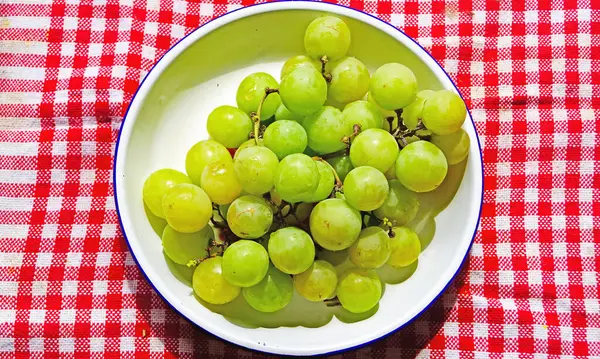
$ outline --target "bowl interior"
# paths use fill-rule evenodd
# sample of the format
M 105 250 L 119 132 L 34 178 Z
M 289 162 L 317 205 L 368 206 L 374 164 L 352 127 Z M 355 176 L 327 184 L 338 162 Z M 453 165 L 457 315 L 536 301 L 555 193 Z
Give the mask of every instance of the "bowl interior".
M 241 326 L 206 308 L 197 301 L 189 287 L 175 280 L 163 256 L 160 239 L 147 219 L 142 200 L 142 184 L 149 174 L 158 169 L 168 167 L 185 171 L 184 162 L 187 150 L 198 141 L 207 138 L 206 119 L 212 109 L 223 104 L 235 105 L 235 92 L 240 81 L 249 73 L 260 71 L 268 72 L 278 79 L 282 63 L 291 56 L 303 53 L 303 37 L 305 28 L 311 20 L 325 12 L 334 13 L 346 20 L 352 32 L 351 55 L 360 59 L 372 70 L 388 62 L 400 62 L 410 67 L 416 75 L 421 89 L 455 89 L 447 76 L 421 48 L 390 26 L 359 12 L 332 5 L 299 2 L 262 5 L 231 13 L 199 29 L 171 50 L 148 76 L 132 103 L 121 132 L 115 171 L 117 202 L 124 231 L 132 251 L 142 270 L 162 296 L 177 310 L 189 319 L 215 335 L 247 347 L 276 353 L 295 354 L 319 354 L 352 347 L 381 337 L 415 317 L 436 298 L 455 274 L 467 252 L 477 225 L 480 207 L 482 178 L 481 161 L 475 130 L 471 121 L 466 121 L 464 127 L 471 139 L 471 149 L 462 183 L 450 205 L 435 218 L 436 235 L 421 256 L 417 270 L 409 279 L 398 285 L 387 285 L 377 313 L 367 319 L 352 324 L 344 323 L 334 317 L 327 323 L 313 328 L 304 327 L 250 328 Z

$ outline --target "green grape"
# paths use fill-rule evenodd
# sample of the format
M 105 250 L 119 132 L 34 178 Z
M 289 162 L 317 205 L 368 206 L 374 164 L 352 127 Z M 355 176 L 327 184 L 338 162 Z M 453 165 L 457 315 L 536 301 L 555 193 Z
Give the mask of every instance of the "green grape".
M 376 306 L 380 299 L 382 294 L 382 287 L 381 282 L 376 272 L 372 270 L 356 269 L 350 269 L 340 278 L 337 290 L 337 296 L 343 308 L 353 313 L 362 313 L 367 311 Z
M 415 99 L 417 91 L 417 80 L 413 72 L 407 67 L 398 63 L 388 63 L 378 68 L 372 75 L 370 83 L 370 92 L 374 100 L 383 108 L 389 110 L 395 110 L 403 108 L 411 103 Z
M 305 154 L 310 157 L 313 157 L 319 155 L 316 152 L 309 147 L 307 146 L 304 152 L 304 154 Z
M 349 172 L 344 181 L 344 194 L 348 203 L 355 208 L 361 211 L 371 211 L 380 207 L 384 202 L 388 194 L 389 188 L 388 182 L 383 173 L 372 167 L 368 166 L 360 166 Z
M 265 88 L 276 89 L 280 86 L 275 79 L 269 74 L 261 72 L 251 74 L 244 78 L 237 89 L 236 100 L 238 108 L 250 115 L 253 112 L 257 112 L 260 103 L 265 96 Z M 265 121 L 274 115 L 281 102 L 279 94 L 275 93 L 270 93 L 265 100 L 261 109 L 261 113 L 259 114 L 261 121 Z
M 350 149 L 350 158 L 354 167 L 365 166 L 371 166 L 382 172 L 386 172 L 390 167 L 394 165 L 399 153 L 399 147 L 395 138 L 388 132 L 381 129 L 372 128 L 361 132 L 353 139 Z
M 279 91 L 282 101 L 288 110 L 297 116 L 305 116 L 317 112 L 326 100 L 327 96 L 327 84 L 320 72 L 308 67 L 301 67 L 294 70 L 283 79 L 280 86 Z
M 396 161 L 396 175 L 401 184 L 410 190 L 416 192 L 428 192 L 433 190 L 439 186 L 446 177 L 448 166 L 446 159 L 442 151 L 432 143 L 425 141 L 416 141 L 403 148 Z
M 202 261 L 196 268 L 193 275 L 192 286 L 195 293 L 203 300 L 211 304 L 219 305 L 228 303 L 234 300 L 240 294 L 241 288 L 238 286 L 230 284 L 224 277 L 222 267 L 223 257 L 214 257 Z
M 197 232 L 189 233 L 182 233 L 175 230 L 167 224 L 162 234 L 162 242 L 163 250 L 172 261 L 181 265 L 186 265 L 192 260 L 205 257 L 207 253 L 207 248 L 210 240 L 215 236 L 211 226 L 206 226 Z
M 162 208 L 162 200 L 166 192 L 175 185 L 184 183 L 191 184 L 192 182 L 184 173 L 171 169 L 161 169 L 152 173 L 145 181 L 143 187 L 143 201 L 151 212 L 156 216 L 160 218 L 166 218 Z
M 232 232 L 238 237 L 248 239 L 254 239 L 259 238 L 266 234 L 273 222 L 273 210 L 267 201 L 260 197 L 252 195 L 245 195 L 238 198 L 232 202 L 227 212 L 227 221 Z
M 241 152 L 246 148 L 251 147 L 255 147 L 256 145 L 256 141 L 254 138 L 250 139 L 249 139 L 241 144 L 237 149 L 233 157 L 233 161 L 235 162 L 235 161 Z M 259 139 L 259 142 L 260 146 L 264 146 L 264 143 L 262 139 Z
M 407 227 L 393 227 L 392 231 L 394 234 L 389 241 L 391 250 L 391 254 L 387 263 L 391 266 L 396 268 L 409 266 L 417 260 L 421 251 L 421 244 L 418 236 L 414 231 Z
M 228 283 L 241 287 L 250 287 L 260 282 L 265 276 L 269 267 L 269 259 L 268 254 L 265 248 L 257 242 L 250 240 L 240 240 L 230 245 L 225 251 L 223 255 L 222 266 L 222 275 Z
M 232 158 L 228 150 L 221 144 L 213 140 L 204 140 L 197 143 L 193 146 L 190 149 L 187 153 L 185 163 L 186 171 L 189 177 L 194 184 L 200 186 L 201 184 L 201 178 L 203 169 L 210 163 L 215 162 L 231 162 Z
M 268 126 L 263 136 L 264 145 L 275 153 L 280 160 L 289 155 L 295 153 L 302 153 L 306 148 L 308 139 L 306 132 L 302 126 L 298 122 L 285 120 L 277 121 Z
M 382 228 L 373 226 L 374 227 L 368 227 L 362 230 L 357 240 L 348 250 L 350 261 L 359 268 L 368 269 L 375 269 L 380 267 L 385 264 L 390 256 L 389 236 Z
M 384 174 L 388 180 L 395 179 L 396 179 L 396 172 L 395 165 L 392 165 Z
M 314 261 L 315 253 L 315 247 L 310 235 L 301 229 L 294 227 L 285 227 L 273 232 L 270 236 L 268 244 L 268 250 L 269 256 L 274 266 L 281 271 L 288 274 L 298 274 L 308 269 Z
M 281 70 L 280 77 L 282 79 L 286 77 L 290 73 L 294 70 L 301 67 L 308 67 L 321 72 L 321 64 L 320 62 L 309 57 L 304 55 L 298 55 L 290 58 L 285 62 Z
M 438 135 L 446 135 L 454 133 L 460 129 L 466 118 L 466 106 L 461 97 L 457 93 L 448 90 L 437 91 L 428 98 L 423 107 L 422 118 L 423 123 L 427 129 Z
M 404 225 L 414 219 L 419 209 L 420 205 L 415 193 L 405 188 L 398 180 L 394 179 L 389 181 L 389 192 L 383 204 L 373 212 L 376 217 L 382 220 L 387 217 L 394 225 Z
M 320 161 L 315 161 L 318 168 L 320 177 L 319 178 L 319 183 L 317 189 L 303 200 L 305 202 L 313 203 L 321 201 L 329 197 L 332 192 L 334 187 L 335 181 L 334 175 L 330 167 L 324 163 Z
M 237 153 L 237 157 L 234 163 L 234 168 L 237 179 L 240 183 L 243 190 L 250 194 L 257 195 L 261 195 L 270 191 L 274 184 L 273 180 L 275 171 L 279 162 L 276 155 L 269 148 L 261 146 L 256 146 L 252 147 L 248 147 Z
M 242 289 L 242 293 L 247 303 L 252 307 L 260 312 L 269 313 L 277 311 L 282 309 L 289 304 L 293 295 L 293 283 L 291 277 L 272 266 L 270 266 L 267 273 L 259 283 L 253 286 Z
M 314 241 L 322 247 L 326 249 L 334 251 L 346 249 L 352 245 L 359 236 L 362 224 L 362 219 L 359 212 L 348 204 L 344 199 L 327 199 L 317 204 L 312 211 L 310 217 L 310 231 Z
M 291 203 L 302 202 L 304 198 L 308 197 L 318 188 L 320 177 L 316 161 L 304 154 L 292 154 L 282 159 L 275 172 L 274 182 L 275 188 L 282 199 Z
M 357 124 L 361 126 L 361 130 L 364 131 L 371 128 L 383 128 L 384 119 L 380 111 L 377 106 L 367 101 L 361 100 L 352 102 L 346 105 L 342 113 L 344 117 L 345 122 L 352 127 Z
M 212 215 L 212 204 L 208 195 L 199 187 L 192 184 L 179 184 L 167 190 L 162 200 L 162 206 L 166 221 L 174 230 L 184 233 L 190 233 L 199 231 L 207 225 Z
M 352 126 L 345 122 L 342 113 L 339 109 L 329 106 L 324 106 L 317 112 L 308 116 L 304 119 L 302 124 L 306 131 L 308 136 L 308 146 L 319 154 L 328 154 L 345 148 L 346 144 L 342 142 L 342 138 L 352 133 Z
M 363 99 L 369 89 L 370 76 L 369 72 L 365 65 L 354 57 L 347 57 L 333 65 L 331 72 L 332 79 L 329 85 L 328 95 L 334 100 L 343 104 Z
M 433 134 L 431 137 L 431 142 L 439 148 L 441 149 L 447 159 L 448 165 L 452 165 L 460 163 L 467 157 L 470 147 L 470 140 L 468 135 L 462 128 L 455 132 L 449 135 L 439 135 Z
M 334 295 L 337 285 L 338 280 L 335 268 L 329 262 L 322 260 L 315 260 L 313 264 L 305 271 L 293 276 L 293 282 L 296 289 L 302 296 L 310 301 L 317 302 L 330 298 Z
M 339 157 L 335 157 L 327 160 L 327 162 L 331 164 L 342 181 L 346 178 L 347 174 L 354 168 L 351 161 L 349 156 L 341 156 Z
M 219 204 L 226 204 L 230 203 L 242 193 L 242 186 L 236 175 L 234 168 L 234 164 L 231 162 L 213 162 L 206 166 L 203 171 L 201 179 L 202 188 L 214 203 Z
M 284 120 L 295 121 L 299 123 L 301 123 L 304 117 L 293 113 L 286 108 L 285 105 L 281 104 L 278 108 L 275 113 L 275 120 L 278 121 Z
M 418 92 L 414 101 L 413 101 L 407 106 L 403 109 L 402 116 L 403 122 L 406 127 L 410 129 L 415 129 L 422 118 L 423 108 L 426 101 L 435 92 L 431 90 L 423 90 Z
M 345 22 L 337 17 L 329 16 L 323 16 L 312 21 L 307 28 L 305 33 L 304 42 L 305 49 L 309 56 L 315 59 L 319 59 L 324 56 L 333 61 L 340 59 L 346 55 L 350 46 L 351 38 L 350 30 Z
M 385 118 L 392 117 L 397 119 L 397 115 L 395 111 L 393 110 L 387 110 L 380 106 L 373 98 L 372 94 L 369 92 L 367 95 L 367 102 L 368 102 L 376 106 L 379 110 L 384 118 L 384 125 L 385 127 L 387 121 L 385 121 Z M 389 131 L 389 127 L 387 130 Z
M 207 130 L 211 138 L 228 148 L 237 148 L 246 140 L 253 129 L 253 123 L 249 116 L 241 110 L 232 106 L 225 105 L 216 108 L 209 114 L 207 122 Z

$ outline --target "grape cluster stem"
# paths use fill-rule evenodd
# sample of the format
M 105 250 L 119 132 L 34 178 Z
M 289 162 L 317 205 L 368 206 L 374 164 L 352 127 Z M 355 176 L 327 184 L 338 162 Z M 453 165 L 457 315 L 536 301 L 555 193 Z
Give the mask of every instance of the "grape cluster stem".
M 326 65 L 329 61 L 327 56 L 325 55 L 320 58 L 321 66 L 321 73 L 325 80 L 329 83 L 332 81 L 332 75 L 326 72 Z
M 328 308 L 329 307 L 341 306 L 341 304 L 337 296 L 336 297 L 329 299 L 324 300 L 324 302 Z
M 334 193 L 342 191 L 343 185 L 343 183 L 337 173 L 334 167 L 330 164 L 324 159 L 320 157 L 316 156 L 312 157 L 313 160 L 322 162 L 330 168 L 335 178 L 336 184 L 334 189 Z
M 251 112 L 251 118 L 254 124 L 254 137 L 257 146 L 260 146 L 259 141 L 259 136 L 261 120 L 261 114 L 263 105 L 269 95 L 273 93 L 277 93 L 280 91 L 277 89 L 267 87 L 265 90 L 265 94 L 260 101 L 256 112 Z

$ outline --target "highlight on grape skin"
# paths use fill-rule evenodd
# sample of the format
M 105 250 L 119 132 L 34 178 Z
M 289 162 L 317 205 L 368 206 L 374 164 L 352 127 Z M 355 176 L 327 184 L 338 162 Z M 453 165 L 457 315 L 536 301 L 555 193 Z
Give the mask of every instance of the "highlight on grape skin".
M 466 105 L 458 94 L 452 90 L 426 87 L 416 73 L 398 58 L 389 63 L 364 63 L 351 49 L 351 26 L 341 17 L 319 16 L 305 28 L 304 49 L 286 60 L 275 73 L 259 72 L 244 74 L 232 92 L 235 104 L 217 104 L 205 120 L 209 138 L 197 138 L 182 160 L 183 167 L 155 169 L 142 183 L 142 201 L 150 214 L 167 221 L 160 240 L 164 253 L 176 265 L 193 267 L 192 290 L 202 303 L 225 308 L 241 301 L 259 315 L 293 308 L 296 296 L 306 301 L 319 303 L 326 308 L 340 306 L 346 312 L 363 313 L 376 310 L 383 293 L 384 274 L 380 280 L 380 271 L 399 271 L 418 264 L 419 257 L 425 246 L 421 244 L 422 223 L 435 220 L 427 195 L 436 196 L 451 175 L 468 158 L 471 138 L 462 127 L 467 115 Z M 338 263 L 335 255 L 345 259 Z

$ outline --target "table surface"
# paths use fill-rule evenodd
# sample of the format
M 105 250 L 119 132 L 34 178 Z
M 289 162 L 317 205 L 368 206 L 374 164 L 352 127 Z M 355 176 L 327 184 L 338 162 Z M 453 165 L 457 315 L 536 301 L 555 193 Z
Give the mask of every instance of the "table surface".
M 341 357 L 406 357 L 531 358 L 600 356 L 600 243 L 600 137 L 600 58 L 600 2 L 591 0 L 486 1 L 426 0 L 417 2 L 341 1 L 345 4 L 372 14 L 405 31 L 433 54 L 457 84 L 469 104 L 482 143 L 485 166 L 485 188 L 481 223 L 468 261 L 459 277 L 430 309 L 403 330 L 360 350 L 346 353 Z M 0 5 L 0 357 L 59 356 L 132 357 L 261 356 L 226 343 L 194 327 L 169 308 L 152 289 L 134 263 L 119 227 L 112 190 L 111 165 L 120 122 L 136 88 L 156 60 L 176 41 L 210 19 L 252 2 L 246 0 L 229 2 L 109 0 L 59 1 L 1 0 Z

